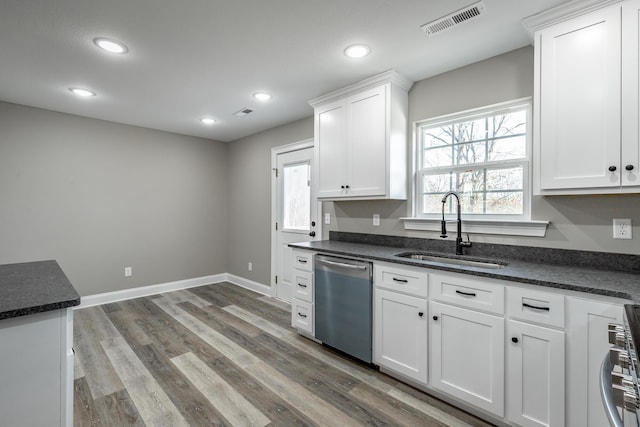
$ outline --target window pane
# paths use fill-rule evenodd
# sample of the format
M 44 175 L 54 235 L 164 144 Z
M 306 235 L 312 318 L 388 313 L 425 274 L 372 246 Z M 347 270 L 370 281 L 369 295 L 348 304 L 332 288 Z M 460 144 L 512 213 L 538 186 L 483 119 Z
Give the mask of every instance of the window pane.
M 442 194 L 446 192 L 451 190 L 451 173 L 435 175 L 425 175 L 423 179 L 423 193 L 438 193 Z
M 451 126 L 447 126 L 443 127 L 429 128 L 424 130 L 423 137 L 423 147 L 426 148 L 438 147 L 446 145 L 450 145 L 452 142 Z
M 478 143 L 467 143 L 455 146 L 456 164 L 462 165 L 465 164 L 472 164 L 485 162 L 485 142 L 480 142 Z
M 483 170 L 476 170 L 474 171 L 467 171 L 457 174 L 457 191 L 461 198 L 462 213 L 483 213 L 484 209 L 484 176 L 485 174 Z
M 443 194 L 423 194 L 423 200 L 422 207 L 423 205 L 422 214 L 437 214 L 442 212 L 442 204 L 441 199 L 442 201 Z M 447 210 L 444 212 L 448 213 L 449 211 L 447 206 Z
M 526 116 L 527 118 L 526 110 L 521 110 L 519 111 L 494 116 L 489 119 L 489 124 L 490 138 L 496 137 L 526 134 Z
M 496 161 L 526 158 L 526 136 L 522 135 L 522 136 L 509 137 L 488 142 L 488 161 Z
M 471 121 L 467 121 L 455 124 L 454 128 L 455 130 L 455 142 L 458 143 L 470 141 L 474 141 L 483 140 L 486 138 L 486 118 Z
M 444 166 L 448 166 L 452 165 L 452 150 L 451 146 L 446 147 L 427 149 L 423 151 L 423 168 Z
M 283 166 L 283 224 L 285 229 L 303 230 L 306 231 L 310 230 L 310 188 L 308 178 L 309 166 L 306 162 L 301 164 Z
M 487 193 L 487 203 L 486 214 L 523 214 L 523 194 L 521 190 L 520 192 L 511 192 Z
M 516 168 L 489 170 L 487 172 L 487 191 L 500 190 L 522 190 L 523 186 L 523 167 L 518 167 Z

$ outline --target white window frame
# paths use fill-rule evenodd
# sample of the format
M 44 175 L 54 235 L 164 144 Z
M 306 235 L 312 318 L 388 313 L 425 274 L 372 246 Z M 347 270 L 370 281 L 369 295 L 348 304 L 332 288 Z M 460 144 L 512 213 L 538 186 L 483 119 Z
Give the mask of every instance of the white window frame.
M 544 237 L 549 221 L 537 221 L 531 220 L 531 199 L 533 195 L 532 188 L 531 168 L 532 148 L 532 102 L 531 97 L 527 97 L 433 118 L 414 122 L 413 127 L 413 145 L 412 156 L 413 172 L 411 182 L 411 194 L 410 207 L 411 217 L 401 218 L 404 223 L 405 229 L 414 230 L 438 231 L 441 214 L 421 214 L 422 180 L 423 174 L 419 173 L 421 158 L 420 129 L 426 126 L 430 127 L 462 120 L 471 120 L 483 117 L 499 114 L 506 111 L 525 108 L 527 117 L 526 142 L 527 146 L 525 159 L 490 162 L 491 167 L 497 169 L 510 166 L 523 166 L 523 213 L 514 215 L 478 214 L 461 213 L 464 232 L 471 233 L 516 235 Z M 440 169 L 445 171 L 456 170 L 458 166 L 446 166 Z M 455 214 L 445 214 L 447 221 L 455 219 Z M 475 169 L 474 165 L 466 165 L 465 169 Z M 487 164 L 482 164 L 481 168 L 485 168 Z

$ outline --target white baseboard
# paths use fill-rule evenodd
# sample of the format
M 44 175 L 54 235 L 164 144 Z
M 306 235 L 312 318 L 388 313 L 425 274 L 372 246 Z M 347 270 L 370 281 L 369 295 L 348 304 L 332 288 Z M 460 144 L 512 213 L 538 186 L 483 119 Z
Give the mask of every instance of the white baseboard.
M 227 273 L 218 274 L 159 284 L 139 287 L 81 297 L 81 304 L 73 309 L 79 309 L 99 305 L 137 298 L 173 291 L 206 285 L 227 282 L 246 288 L 267 296 L 272 296 L 271 287 L 245 278 Z
M 234 284 L 256 292 L 264 295 L 273 297 L 272 290 L 270 286 L 244 278 L 242 277 L 227 273 L 227 281 Z

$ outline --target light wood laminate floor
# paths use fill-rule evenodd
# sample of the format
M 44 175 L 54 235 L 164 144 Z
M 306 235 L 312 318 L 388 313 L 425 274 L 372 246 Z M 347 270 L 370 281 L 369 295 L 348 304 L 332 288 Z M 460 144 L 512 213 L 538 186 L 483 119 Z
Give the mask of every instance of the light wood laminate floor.
M 228 283 L 221 283 L 78 310 L 74 312 L 75 385 L 74 404 L 74 425 L 79 426 L 353 426 L 357 425 L 394 426 L 489 426 L 482 421 L 379 372 L 300 336 L 290 326 L 290 307 L 286 304 Z

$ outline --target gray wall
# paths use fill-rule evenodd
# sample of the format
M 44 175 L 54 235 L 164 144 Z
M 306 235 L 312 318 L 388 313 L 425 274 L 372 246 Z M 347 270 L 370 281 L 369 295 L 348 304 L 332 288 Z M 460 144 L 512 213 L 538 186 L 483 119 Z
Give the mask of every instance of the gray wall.
M 292 123 L 269 130 L 232 142 L 229 148 L 229 219 L 228 272 L 266 285 L 270 285 L 271 248 L 271 148 L 313 138 L 313 118 L 309 117 Z M 254 263 L 252 272 L 247 269 L 248 261 Z
M 640 247 L 637 243 L 640 233 L 640 195 L 624 195 L 620 196 L 574 196 L 534 197 L 532 201 L 532 219 L 552 221 L 545 238 L 533 238 L 480 235 L 472 236 L 472 240 L 485 242 L 635 254 L 640 254 Z M 533 95 L 533 47 L 526 47 L 415 83 L 409 94 L 409 113 L 410 131 L 413 122 L 477 107 Z M 324 212 L 331 212 L 334 219 L 330 227 L 325 227 L 324 236 L 331 230 L 419 237 L 438 238 L 439 233 L 405 231 L 399 217 L 410 216 L 406 202 L 392 201 L 365 201 L 324 203 Z M 633 240 L 612 240 L 612 218 L 632 218 L 635 233 Z M 375 212 L 381 214 L 381 225 L 377 227 L 372 226 L 372 216 Z
M 226 252 L 228 236 L 227 144 L 199 138 L 185 136 L 0 102 L 0 264 L 49 259 L 56 259 L 82 296 L 226 272 Z M 133 277 L 124 278 L 124 266 L 133 267 Z

